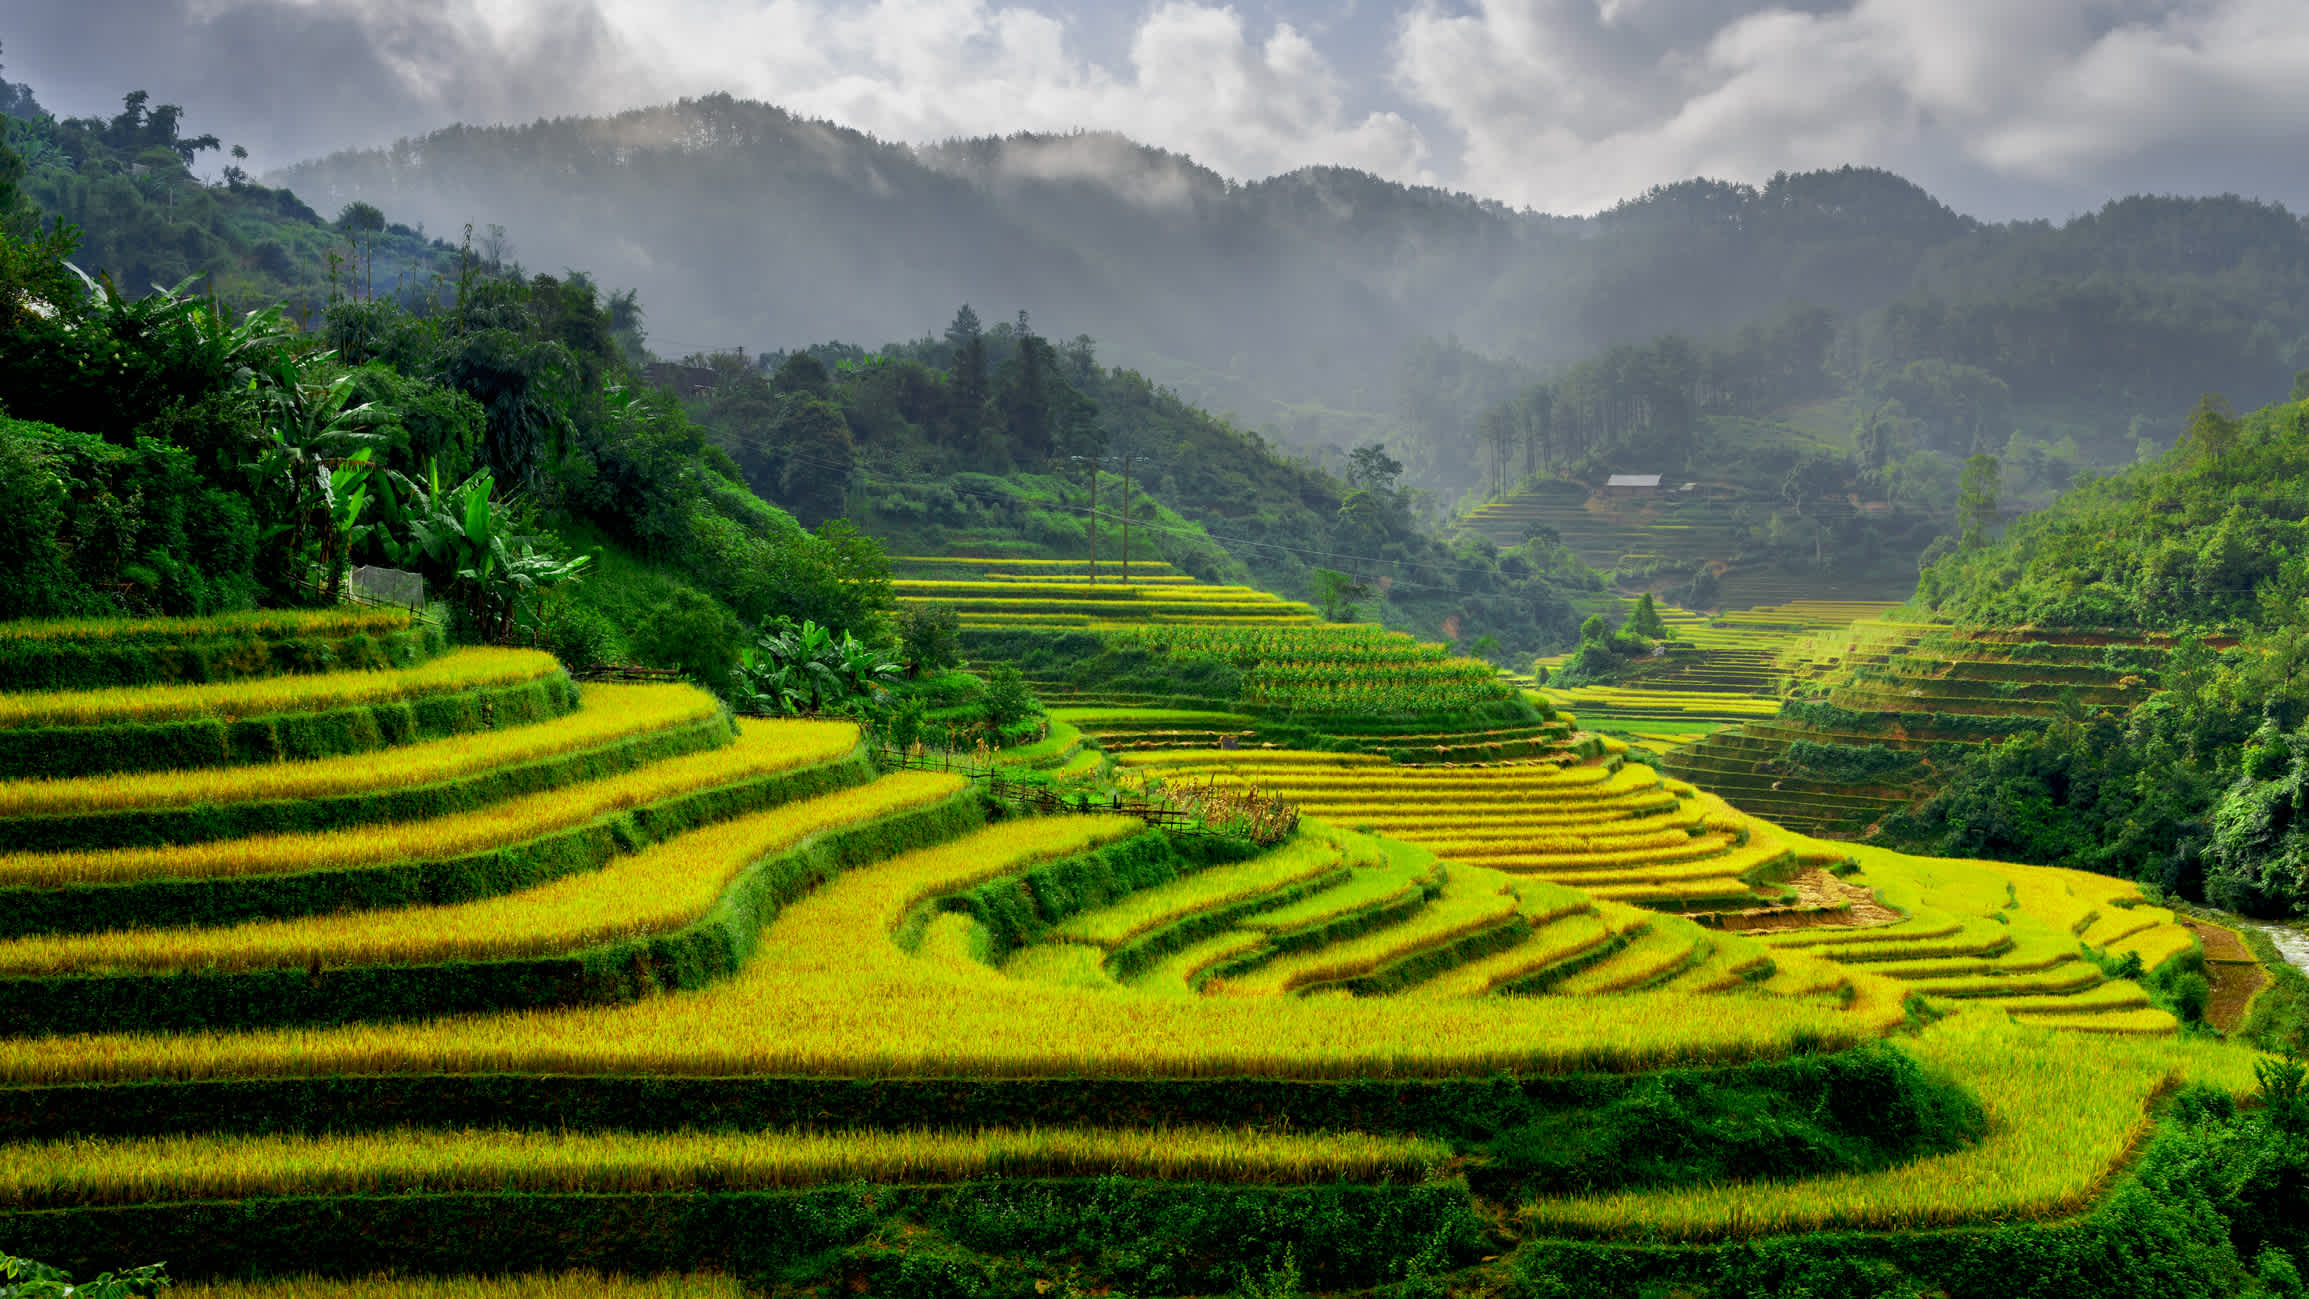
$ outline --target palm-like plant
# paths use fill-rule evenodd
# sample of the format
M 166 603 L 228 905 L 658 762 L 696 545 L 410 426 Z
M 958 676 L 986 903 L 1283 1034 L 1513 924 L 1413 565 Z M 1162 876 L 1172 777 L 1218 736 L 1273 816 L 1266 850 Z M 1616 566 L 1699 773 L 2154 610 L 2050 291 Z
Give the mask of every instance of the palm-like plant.
M 409 530 L 407 542 L 387 540 L 386 551 L 399 563 L 415 563 L 456 591 L 475 628 L 488 638 L 506 640 L 526 616 L 533 621 L 541 618 L 540 604 L 545 591 L 579 577 L 590 562 L 590 556 L 562 557 L 540 547 L 547 538 L 513 533 L 510 528 L 510 501 L 497 498 L 492 471 L 481 469 L 453 487 L 444 488 L 434 465 L 423 482 L 394 473 L 394 509 Z
M 738 681 L 747 698 L 742 701 L 761 711 L 784 713 L 834 711 L 869 712 L 880 709 L 889 683 L 901 674 L 902 666 L 869 643 L 806 619 L 799 624 L 781 617 L 765 625 L 752 645 L 742 652 Z
M 371 430 L 395 417 L 392 411 L 373 402 L 350 407 L 352 377 L 343 375 L 324 381 L 310 381 L 306 374 L 331 354 L 299 360 L 279 350 L 255 359 L 264 369 L 251 371 L 247 382 L 264 413 L 264 437 L 246 467 L 258 488 L 277 500 L 280 520 L 272 526 L 286 535 L 291 554 L 302 554 L 310 544 L 319 546 L 318 562 L 328 594 L 333 598 L 340 578 L 349 527 L 365 502 L 370 453 L 385 437 Z M 345 516 L 339 500 L 340 490 L 352 496 L 351 517 Z

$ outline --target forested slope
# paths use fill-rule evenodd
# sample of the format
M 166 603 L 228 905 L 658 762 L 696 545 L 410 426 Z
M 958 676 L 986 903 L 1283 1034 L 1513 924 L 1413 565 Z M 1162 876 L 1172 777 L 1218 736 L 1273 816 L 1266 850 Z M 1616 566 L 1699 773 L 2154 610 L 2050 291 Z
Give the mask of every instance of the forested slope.
M 2309 400 L 2274 405 L 2239 417 L 2211 398 L 2193 415 L 2184 441 L 2159 459 L 2085 483 L 1991 542 L 1984 536 L 1961 546 L 1923 573 L 1915 611 L 1970 627 L 2048 633 L 2107 632 L 2111 640 L 2170 639 L 2137 670 L 2160 689 L 2133 706 L 2090 706 L 2071 696 L 2041 733 L 2023 733 L 1965 759 L 1923 808 L 1890 824 L 1889 838 L 1953 853 L 2093 865 L 2242 910 L 2280 914 L 2299 906 L 2306 887 L 2298 818 L 2309 722 Z

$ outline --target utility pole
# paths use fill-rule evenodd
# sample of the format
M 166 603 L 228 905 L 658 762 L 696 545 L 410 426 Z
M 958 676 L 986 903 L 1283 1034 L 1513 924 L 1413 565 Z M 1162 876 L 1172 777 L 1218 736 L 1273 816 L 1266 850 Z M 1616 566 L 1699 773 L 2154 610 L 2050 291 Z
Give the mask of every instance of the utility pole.
M 1097 496 L 1097 482 L 1099 470 L 1097 460 L 1093 458 L 1089 460 L 1090 508 L 1088 521 L 1089 531 L 1089 583 L 1095 586 L 1097 579 L 1096 556 L 1096 538 L 1098 511 Z M 1127 583 L 1127 560 L 1124 577 Z
M 1128 514 L 1130 502 L 1130 470 L 1132 454 L 1126 451 L 1123 456 L 1122 544 L 1122 556 L 1121 561 L 1122 581 L 1127 585 L 1129 578 L 1128 568 L 1129 558 L 1128 527 Z

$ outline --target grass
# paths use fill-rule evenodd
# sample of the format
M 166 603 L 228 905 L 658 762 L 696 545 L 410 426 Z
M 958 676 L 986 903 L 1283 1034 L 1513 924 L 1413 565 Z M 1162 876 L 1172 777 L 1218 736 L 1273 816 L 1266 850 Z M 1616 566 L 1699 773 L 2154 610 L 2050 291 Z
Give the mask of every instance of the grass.
M 355 1278 L 305 1276 L 242 1281 L 219 1280 L 175 1285 L 169 1292 L 170 1299 L 746 1299 L 743 1287 L 734 1279 L 705 1274 L 672 1274 L 650 1277 L 607 1276 L 592 1271 L 569 1271 L 560 1273 L 481 1277 L 407 1277 L 384 1274 Z
M 861 786 L 694 830 L 616 860 L 599 871 L 564 878 L 524 892 L 451 905 L 353 912 L 214 928 L 138 929 L 90 935 L 29 937 L 0 943 L 0 975 L 220 972 L 253 969 L 425 963 L 535 955 L 678 929 L 701 917 L 745 866 L 836 827 L 870 821 L 949 798 L 966 784 L 960 776 L 907 770 Z
M 275 639 L 293 637 L 332 637 L 406 630 L 413 620 L 405 610 L 341 607 L 328 609 L 244 611 L 195 618 L 22 620 L 0 623 L 0 642 L 180 642 L 232 638 Z
M 560 662 L 548 653 L 519 649 L 469 648 L 454 651 L 413 668 L 389 671 L 355 671 L 189 685 L 126 687 L 90 690 L 0 694 L 0 729 L 146 724 L 195 719 L 233 720 L 279 713 L 324 711 L 539 680 L 560 673 Z
M 151 772 L 57 780 L 0 781 L 0 817 L 28 817 L 128 811 L 224 803 L 294 800 L 427 786 L 482 772 L 595 748 L 714 716 L 721 706 L 713 697 L 687 685 L 593 685 L 583 687 L 583 706 L 575 713 L 538 725 L 416 744 L 385 752 L 252 767 Z
M 313 1136 L 177 1136 L 122 1140 L 73 1140 L 13 1148 L 0 1163 L 0 1207 L 29 1208 L 294 1195 L 396 1195 L 465 1190 L 641 1194 L 770 1189 L 850 1181 L 945 1182 L 984 1177 L 1145 1177 L 1199 1181 L 1285 1183 L 1416 1178 L 1452 1158 L 1444 1141 L 1347 1133 L 1293 1135 L 1243 1129 L 1197 1127 L 1135 1130 L 990 1128 L 974 1132 L 899 1131 L 606 1133 L 410 1130 Z
M 2051 1031 L 2014 1024 L 2003 1016 L 1972 1012 L 1938 1023 L 1899 1045 L 1929 1067 L 1949 1071 L 1974 1089 L 1989 1112 L 1991 1135 L 1973 1147 L 1880 1172 L 1838 1175 L 1787 1183 L 1766 1182 L 1537 1200 L 1519 1210 L 1519 1225 L 1534 1230 L 1678 1240 L 1705 1240 L 1833 1229 L 1913 1231 L 1977 1222 L 2050 1219 L 2076 1212 L 2092 1202 L 2148 1129 L 2150 1098 L 2184 1081 L 2212 1084 L 2240 1094 L 2253 1090 L 2252 1052 L 2201 1039 L 2161 1041 L 2112 1037 L 2088 1050 Z
M 1343 858 L 1336 840 L 1304 833 L 1282 849 L 1242 862 L 1208 868 L 1174 882 L 1134 892 L 1113 905 L 1080 914 L 1060 924 L 1053 933 L 1058 939 L 1112 948 L 1191 915 L 1247 900 L 1320 877 L 1337 870 Z
M 156 848 L 0 855 L 0 885 L 56 887 L 167 879 L 194 879 L 286 874 L 417 861 L 447 861 L 481 852 L 502 849 L 682 795 L 837 759 L 855 750 L 859 733 L 852 723 L 825 721 L 748 721 L 732 745 L 669 759 L 626 772 L 430 820 L 381 823 L 320 832 L 272 835 Z
M 1387 926 L 1337 944 L 1284 955 L 1244 975 L 1227 979 L 1212 991 L 1225 996 L 1275 995 L 1368 975 L 1386 964 L 1504 922 L 1516 914 L 1520 901 L 1505 877 L 1494 872 L 1463 868 L 1447 872 L 1440 896 L 1401 924 Z

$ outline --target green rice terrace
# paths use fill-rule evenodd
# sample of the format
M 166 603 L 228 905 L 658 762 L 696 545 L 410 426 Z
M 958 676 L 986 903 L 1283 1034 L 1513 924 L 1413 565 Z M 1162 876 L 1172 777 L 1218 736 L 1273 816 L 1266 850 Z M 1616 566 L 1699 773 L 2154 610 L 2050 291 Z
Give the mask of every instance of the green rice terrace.
M 1932 790 L 1938 768 L 1965 751 L 2045 726 L 2056 717 L 2124 712 L 2153 693 L 2172 639 L 2160 636 L 2024 629 L 1993 632 L 1891 622 L 1858 622 L 1841 631 L 1808 637 L 1787 653 L 1791 698 L 1774 716 L 1747 721 L 1665 754 L 1667 770 L 1736 801 L 1743 809 L 1815 832 L 1859 833 Z
M 39 624 L 0 630 L 0 652 L 45 686 L 0 694 L 0 1141 L 0 1241 L 79 1275 L 161 1258 L 194 1296 L 800 1293 L 1662 1293 L 1725 1285 L 1828 1293 L 1855 1265 L 1978 1296 L 2052 1260 L 2130 1257 L 2169 1220 L 2136 1207 L 2187 1161 L 2195 1113 L 2254 1093 L 2256 1052 L 2180 1024 L 2148 976 L 2201 957 L 2198 933 L 2126 882 L 2051 868 L 1924 858 L 1809 839 L 1660 773 L 1431 648 L 1350 626 L 1122 628 L 1128 654 L 1214 646 L 1253 661 L 1252 732 L 1362 714 L 1356 676 L 1415 710 L 1506 702 L 1532 710 L 1525 751 L 1472 764 L 1260 744 L 1181 748 L 1077 709 L 989 770 L 895 762 L 842 719 L 736 719 L 688 684 L 571 684 L 542 653 L 450 647 L 407 617 L 318 615 L 184 624 Z M 1086 797 L 1023 803 L 998 793 L 997 776 L 1077 787 Z M 1213 808 L 1290 807 L 1252 833 Z
M 1478 506 L 1464 517 L 1462 525 L 1504 547 L 1520 545 L 1530 536 L 1550 530 L 1589 567 L 1605 573 L 1663 573 L 1683 582 L 1703 566 L 1715 572 L 1718 583 L 1717 608 L 1732 611 L 1828 597 L 1866 603 L 1903 601 L 1913 592 L 1913 573 L 1870 577 L 1834 577 L 1781 571 L 1776 565 L 1742 557 L 1749 548 L 1741 504 L 1723 484 L 1681 484 L 1662 481 L 1661 490 L 1617 497 L 1569 483 L 1553 483 Z M 1824 522 L 1851 515 L 1856 507 L 1846 500 L 1825 500 L 1808 503 L 1807 514 Z

